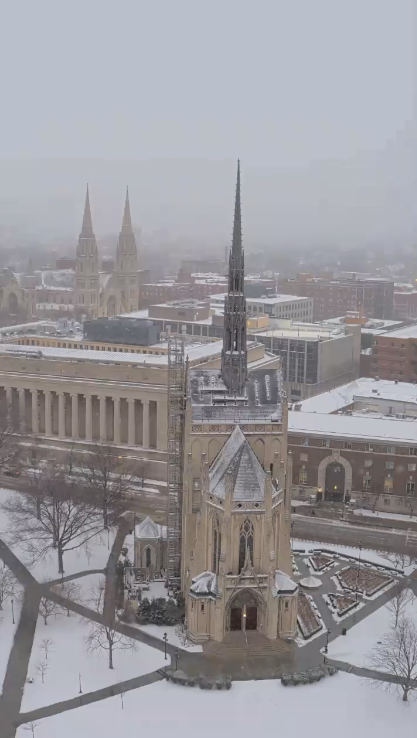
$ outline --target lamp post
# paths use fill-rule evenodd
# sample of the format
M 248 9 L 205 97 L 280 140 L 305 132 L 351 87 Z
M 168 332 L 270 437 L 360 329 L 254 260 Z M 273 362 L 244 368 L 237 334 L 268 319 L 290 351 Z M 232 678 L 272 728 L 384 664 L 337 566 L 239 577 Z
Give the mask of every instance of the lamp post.
M 81 679 L 81 675 L 79 672 L 79 694 L 82 694 L 82 688 Z
M 293 546 L 293 537 L 294 521 L 291 522 L 290 531 L 290 548 L 292 554 Z
M 178 670 L 178 666 L 179 652 L 177 649 L 175 652 L 175 661 L 176 665 L 175 668 L 176 672 Z
M 12 615 L 12 623 L 15 624 L 14 606 L 14 600 L 12 597 L 11 601 Z
M 328 651 L 328 647 L 329 637 L 331 633 L 331 632 L 329 629 L 326 634 L 326 642 L 324 650 L 324 652 L 327 656 Z
M 166 661 L 167 657 L 167 643 L 168 637 L 166 631 L 163 636 L 164 645 L 165 659 Z
M 360 575 L 361 557 L 361 553 L 363 546 L 363 545 L 362 541 L 359 541 L 359 554 L 358 563 L 357 576 L 356 593 L 356 597 L 355 599 L 357 604 L 358 599 L 358 595 L 359 581 Z

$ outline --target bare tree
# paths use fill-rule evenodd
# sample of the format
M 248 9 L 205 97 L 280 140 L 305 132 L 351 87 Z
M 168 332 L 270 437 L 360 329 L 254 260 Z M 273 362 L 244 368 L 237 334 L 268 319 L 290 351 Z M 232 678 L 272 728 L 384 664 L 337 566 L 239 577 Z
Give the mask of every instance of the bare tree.
M 35 668 L 36 672 L 40 675 L 42 680 L 42 685 L 44 682 L 44 678 L 47 672 L 49 667 L 47 663 L 42 661 L 37 664 Z
M 82 483 L 88 493 L 89 498 L 95 501 L 102 511 L 104 530 L 108 529 L 122 513 L 124 508 L 124 499 L 128 492 L 131 482 L 131 475 L 126 464 L 126 460 L 115 455 L 113 449 L 105 444 L 97 444 L 83 463 Z
M 114 664 L 113 655 L 116 650 L 128 651 L 136 651 L 136 645 L 135 641 L 123 635 L 116 630 L 114 612 L 109 622 L 106 622 L 103 617 L 103 622 L 97 623 L 87 620 L 86 622 L 89 627 L 89 632 L 85 639 L 86 646 L 89 653 L 104 654 L 108 654 L 108 664 L 110 669 L 114 669 Z M 93 593 L 92 601 L 94 610 L 101 615 L 103 608 L 104 588 L 98 587 Z
M 398 571 L 404 571 L 404 569 L 408 567 L 413 566 L 417 563 L 417 552 L 410 551 L 407 553 L 394 553 L 386 552 L 383 557 Z
M 75 581 L 68 581 L 53 586 L 52 589 L 55 592 L 68 600 L 68 604 L 69 605 L 65 606 L 67 616 L 70 617 L 71 611 L 70 606 L 71 602 L 81 603 L 82 599 L 82 589 L 80 585 Z
M 44 625 L 47 625 L 48 619 L 53 616 L 56 618 L 57 616 L 62 614 L 62 610 L 61 606 L 57 603 L 49 599 L 44 595 L 40 600 L 39 609 L 39 613 L 44 621 Z
M 41 643 L 40 648 L 44 651 L 46 662 L 48 659 L 48 655 L 49 651 L 53 648 L 54 643 L 53 639 L 49 638 L 44 638 Z
M 44 558 L 52 549 L 56 549 L 58 557 L 58 569 L 60 574 L 64 573 L 64 553 L 81 547 L 103 529 L 103 525 L 99 509 L 95 501 L 89 499 L 77 485 L 75 481 L 69 479 L 64 470 L 51 466 L 44 470 L 36 481 L 36 493 L 20 494 L 9 497 L 2 505 L 10 520 L 12 533 L 9 539 L 11 543 L 18 542 L 30 557 L 32 563 Z
M 8 598 L 12 597 L 15 593 L 16 585 L 16 581 L 14 576 L 10 569 L 0 560 L 0 610 L 4 609 L 3 608 L 3 604 Z
M 406 495 L 404 499 L 405 503 L 411 518 L 417 509 L 417 498 L 415 494 Z
M 395 583 L 394 591 L 394 595 L 391 600 L 386 603 L 387 609 L 392 613 L 394 620 L 394 627 L 396 628 L 405 610 L 407 605 L 412 599 L 412 592 L 404 581 L 399 581 Z
M 23 726 L 23 729 L 27 731 L 31 731 L 32 735 L 32 738 L 35 738 L 35 729 L 40 725 L 40 721 L 32 721 L 27 723 L 27 724 Z
M 399 620 L 397 627 L 383 636 L 381 640 L 374 648 L 370 656 L 370 668 L 394 675 L 398 678 L 398 684 L 394 685 L 387 682 L 373 681 L 380 686 L 389 689 L 395 686 L 401 690 L 403 702 L 408 701 L 409 695 L 417 689 L 417 627 L 413 621 L 405 616 Z

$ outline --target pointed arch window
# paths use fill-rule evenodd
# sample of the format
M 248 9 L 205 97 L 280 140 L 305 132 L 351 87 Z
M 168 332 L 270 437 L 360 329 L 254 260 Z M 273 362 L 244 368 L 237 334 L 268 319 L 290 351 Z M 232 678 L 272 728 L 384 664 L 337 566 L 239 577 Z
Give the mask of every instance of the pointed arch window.
M 254 529 L 253 524 L 250 519 L 251 518 L 246 518 L 241 525 L 240 531 L 239 542 L 239 573 L 243 568 L 245 563 L 246 555 L 247 550 L 250 554 L 250 558 L 253 565 L 253 551 Z
M 212 570 L 215 574 L 219 574 L 219 568 L 221 549 L 221 529 L 219 520 L 217 514 L 213 519 L 213 532 L 212 555 Z
M 148 546 L 145 551 L 146 559 L 146 566 L 147 568 L 151 567 L 151 550 Z

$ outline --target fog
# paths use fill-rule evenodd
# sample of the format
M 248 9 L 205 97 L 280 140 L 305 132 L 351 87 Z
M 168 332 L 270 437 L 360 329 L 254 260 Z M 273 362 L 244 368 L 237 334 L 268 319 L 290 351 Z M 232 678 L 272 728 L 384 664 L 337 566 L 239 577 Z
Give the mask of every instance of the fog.
M 371 246 L 414 243 L 417 226 L 415 55 L 415 0 L 212 0 L 208 3 L 201 0 L 73 0 L 69 2 L 17 0 L 2 7 L 0 154 L 0 226 L 47 239 L 76 238 L 80 227 L 86 181 L 90 186 L 94 225 L 98 237 L 119 231 L 126 183 L 130 188 L 133 221 L 147 234 L 194 239 L 203 245 L 223 243 L 230 235 L 236 158 L 242 159 L 242 188 L 245 243 L 253 248 L 267 244 L 279 247 L 326 245 Z

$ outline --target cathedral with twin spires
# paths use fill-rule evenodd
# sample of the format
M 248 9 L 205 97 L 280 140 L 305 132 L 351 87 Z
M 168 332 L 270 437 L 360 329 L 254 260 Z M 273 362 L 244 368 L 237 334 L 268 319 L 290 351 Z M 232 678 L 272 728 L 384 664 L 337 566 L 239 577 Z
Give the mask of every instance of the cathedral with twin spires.
M 238 165 L 232 246 L 230 250 L 228 288 L 225 300 L 224 334 L 221 369 L 192 368 L 188 371 L 185 426 L 181 582 L 186 601 L 186 616 L 190 637 L 194 642 L 222 641 L 228 631 L 258 631 L 270 639 L 292 638 L 296 635 L 298 587 L 291 578 L 292 570 L 290 534 L 292 461 L 287 452 L 288 409 L 283 390 L 279 358 L 269 355 L 247 369 L 246 303 L 244 292 L 244 251 L 242 246 L 240 169 Z

